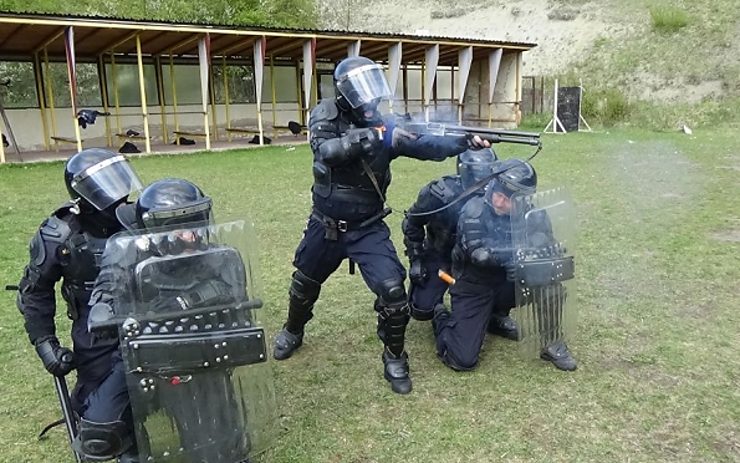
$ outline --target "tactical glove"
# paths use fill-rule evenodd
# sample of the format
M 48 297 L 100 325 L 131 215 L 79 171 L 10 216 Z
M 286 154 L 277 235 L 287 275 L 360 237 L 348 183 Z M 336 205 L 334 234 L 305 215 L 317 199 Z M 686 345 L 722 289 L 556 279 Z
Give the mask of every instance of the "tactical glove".
M 47 371 L 53 375 L 63 377 L 74 368 L 74 353 L 70 350 L 61 346 L 56 336 L 52 335 L 48 335 L 36 340 L 35 347 L 37 353 Z
M 409 277 L 412 283 L 416 285 L 421 285 L 428 280 L 429 277 L 426 266 L 423 263 L 421 258 L 415 258 L 410 261 Z

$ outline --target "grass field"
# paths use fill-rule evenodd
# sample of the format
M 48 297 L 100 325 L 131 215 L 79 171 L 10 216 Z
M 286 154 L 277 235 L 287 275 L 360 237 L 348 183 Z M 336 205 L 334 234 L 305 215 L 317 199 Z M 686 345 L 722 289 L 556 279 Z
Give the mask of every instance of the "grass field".
M 473 373 L 454 373 L 435 359 L 430 324 L 412 321 L 407 336 L 415 391 L 409 396 L 395 396 L 382 378 L 381 346 L 376 337 L 372 297 L 359 276 L 348 276 L 345 265 L 325 285 L 302 349 L 290 360 L 273 364 L 281 428 L 274 445 L 259 462 L 560 462 L 585 461 L 677 462 L 740 461 L 740 438 L 740 148 L 732 132 L 696 131 L 694 136 L 630 131 L 545 137 L 545 149 L 535 161 L 542 187 L 568 184 L 579 208 L 578 279 L 579 331 L 571 347 L 580 363 L 576 373 L 565 374 L 538 360 L 522 359 L 514 342 L 496 338 L 486 340 L 480 367 Z M 133 163 L 145 182 L 165 176 L 183 176 L 199 184 L 215 199 L 217 217 L 249 215 L 256 224 L 265 307 L 262 319 L 272 335 L 284 321 L 292 257 L 310 208 L 311 160 L 307 146 L 292 149 L 281 147 L 228 152 L 133 159 Z M 42 426 L 60 415 L 50 380 L 28 343 L 11 292 L 0 294 L 0 462 L 71 462 L 61 427 L 42 443 L 34 438 Z M 0 167 L 0 237 L 0 284 L 16 284 L 27 257 L 27 243 L 38 224 L 65 197 L 61 163 Z M 401 158 L 394 162 L 389 202 L 399 211 L 409 206 L 423 183 L 455 169 L 452 161 L 430 164 Z M 397 245 L 402 244 L 398 211 L 388 219 Z M 526 151 L 503 146 L 501 156 L 523 155 Z M 68 323 L 59 316 L 60 331 L 68 330 Z

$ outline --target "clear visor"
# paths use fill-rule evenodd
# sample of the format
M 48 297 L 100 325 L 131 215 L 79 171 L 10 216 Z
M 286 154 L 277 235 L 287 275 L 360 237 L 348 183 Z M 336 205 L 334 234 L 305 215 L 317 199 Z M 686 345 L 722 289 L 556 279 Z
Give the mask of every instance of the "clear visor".
M 93 165 L 78 175 L 71 181 L 71 186 L 79 195 L 90 203 L 98 210 L 103 210 L 134 192 L 142 190 L 142 184 L 126 159 L 122 156 L 117 156 Z
M 480 181 L 493 175 L 494 169 L 494 162 L 486 162 L 464 163 L 465 162 L 459 164 L 459 169 L 465 189 L 471 186 Z
M 184 207 L 179 207 L 168 209 L 151 210 L 142 214 L 142 220 L 147 228 L 154 229 L 162 227 L 170 227 L 178 225 L 194 224 L 196 226 L 202 226 L 209 223 L 211 218 L 211 202 L 210 198 L 205 198 L 201 201 Z
M 361 106 L 375 101 L 387 99 L 391 98 L 391 92 L 384 72 L 381 66 L 376 64 L 369 64 L 350 70 L 337 84 L 338 90 L 353 108 L 357 108 Z

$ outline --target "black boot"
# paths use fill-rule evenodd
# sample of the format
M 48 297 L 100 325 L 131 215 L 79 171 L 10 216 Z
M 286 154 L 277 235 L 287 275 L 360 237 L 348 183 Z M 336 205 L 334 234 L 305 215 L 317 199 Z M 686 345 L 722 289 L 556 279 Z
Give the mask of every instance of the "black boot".
M 386 380 L 390 382 L 393 392 L 400 394 L 407 394 L 411 392 L 412 388 L 412 383 L 409 374 L 408 354 L 404 351 L 400 356 L 395 356 L 385 348 L 382 358 L 384 365 L 384 376 Z
M 552 362 L 555 367 L 564 371 L 572 371 L 576 370 L 577 366 L 576 360 L 572 356 L 568 349 L 567 345 L 562 341 L 555 341 L 544 348 L 539 356 L 543 360 Z
M 285 327 L 279 331 L 275 337 L 274 342 L 274 349 L 273 356 L 275 360 L 283 360 L 289 358 L 293 353 L 296 350 L 302 345 L 303 333 L 298 334 L 294 334 Z
M 504 338 L 516 341 L 519 339 L 518 331 L 518 327 L 515 321 L 510 316 L 501 314 L 493 314 L 486 329 L 489 334 L 500 336 Z

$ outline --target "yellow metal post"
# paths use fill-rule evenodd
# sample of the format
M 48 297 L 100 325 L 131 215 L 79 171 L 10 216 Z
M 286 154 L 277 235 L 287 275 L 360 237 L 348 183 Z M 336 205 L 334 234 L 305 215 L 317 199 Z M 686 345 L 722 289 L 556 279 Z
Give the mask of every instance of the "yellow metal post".
M 43 76 L 39 54 L 34 52 L 34 72 L 36 88 L 38 96 L 44 141 L 44 146 L 47 151 L 50 149 L 50 142 L 49 131 L 46 110 L 46 104 L 43 89 Z
M 167 119 L 165 103 L 165 98 L 163 76 L 163 70 L 161 62 L 161 58 L 158 54 L 155 58 L 157 81 L 158 100 L 160 105 L 161 126 L 162 140 L 166 145 L 168 142 L 168 136 Z
M 171 90 L 173 102 L 173 116 L 175 127 L 175 132 L 178 132 L 180 130 L 179 126 L 178 111 L 176 85 L 174 65 L 174 61 L 172 51 L 171 49 L 169 52 L 169 65 L 171 85 Z M 179 134 L 175 133 L 175 139 L 177 145 L 180 145 L 180 139 Z
M 47 95 L 49 99 L 49 105 L 51 114 L 52 136 L 57 136 L 57 128 L 55 111 L 54 96 L 53 88 L 51 78 L 51 71 L 49 62 L 48 57 L 48 48 L 43 48 L 44 55 L 45 75 Z M 54 143 L 55 151 L 58 152 L 59 150 L 58 141 L 53 139 Z
M 151 153 L 151 147 L 149 127 L 148 118 L 148 114 L 146 92 L 144 80 L 144 73 L 142 52 L 140 35 L 136 35 L 137 62 L 139 79 L 140 95 L 144 129 L 145 145 L 147 154 Z
M 100 89 L 104 111 L 105 113 L 109 113 L 109 106 L 107 88 L 107 75 L 105 71 L 105 65 L 103 55 L 98 56 L 98 73 Z M 104 119 L 107 144 L 108 147 L 112 147 L 112 140 L 109 117 L 108 119 L 107 115 Z
M 117 72 L 117 68 L 115 59 L 115 55 L 113 51 L 111 51 L 111 68 L 112 80 L 114 95 L 114 103 L 116 111 L 116 127 L 117 133 L 121 133 L 122 131 L 120 112 L 120 101 L 118 85 Z
M 227 129 L 231 129 L 230 102 L 230 98 L 229 91 L 227 70 L 226 61 L 226 56 L 222 56 L 222 69 L 224 90 L 225 100 L 225 111 L 227 134 L 228 141 L 231 142 L 232 141 L 231 132 Z

